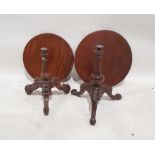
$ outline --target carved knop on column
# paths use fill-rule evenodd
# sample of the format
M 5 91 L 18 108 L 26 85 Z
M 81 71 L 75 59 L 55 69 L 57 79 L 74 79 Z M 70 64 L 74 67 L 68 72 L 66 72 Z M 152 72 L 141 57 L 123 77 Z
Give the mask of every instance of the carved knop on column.
M 104 51 L 103 50 L 104 46 L 102 45 L 97 45 L 96 48 L 95 52 L 97 56 L 102 56 Z
M 41 49 L 40 47 L 42 59 L 43 61 L 47 59 L 48 53 L 47 51 L 48 49 L 44 47 L 42 47 Z

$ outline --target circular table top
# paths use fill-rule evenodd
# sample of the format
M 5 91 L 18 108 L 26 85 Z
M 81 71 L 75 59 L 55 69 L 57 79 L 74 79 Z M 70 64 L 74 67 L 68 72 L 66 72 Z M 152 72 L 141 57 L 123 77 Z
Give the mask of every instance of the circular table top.
M 93 67 L 95 62 L 94 54 L 95 48 L 96 50 L 96 45 L 102 45 L 104 46 L 103 51 L 104 51 L 101 64 L 102 72 L 105 78 L 104 84 L 112 86 L 117 84 L 123 80 L 125 78 L 129 71 L 131 66 L 132 60 L 132 55 L 130 47 L 127 41 L 119 34 L 115 32 L 107 30 L 101 30 L 92 33 L 86 36 L 80 43 L 76 51 L 75 56 L 75 67 L 77 71 L 77 72 L 83 81 L 88 82 L 89 82 L 90 76 L 93 71 Z
M 48 49 L 48 73 L 50 73 L 53 77 L 57 77 L 60 81 L 65 79 L 71 71 L 73 64 L 74 58 L 71 47 L 69 45 L 64 39 L 54 34 L 46 33 L 45 34 L 41 34 L 36 36 L 29 41 L 24 49 L 23 58 L 24 65 L 27 71 L 30 75 L 31 77 L 35 78 L 41 74 L 41 64 L 42 66 L 41 57 L 41 52 L 40 48 L 44 47 Z

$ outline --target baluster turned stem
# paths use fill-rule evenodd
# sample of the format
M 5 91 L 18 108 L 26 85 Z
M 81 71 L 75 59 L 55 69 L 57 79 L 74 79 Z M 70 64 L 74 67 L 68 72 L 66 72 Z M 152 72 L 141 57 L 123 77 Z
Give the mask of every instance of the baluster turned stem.
M 47 60 L 48 55 L 47 48 L 43 48 L 45 47 L 41 48 L 41 52 L 42 62 L 42 73 L 43 75 L 47 73 L 48 73 L 48 69 L 47 62 L 48 58 Z
M 101 63 L 103 52 L 103 46 L 102 45 L 98 45 L 96 46 L 95 55 L 96 53 L 95 60 L 96 58 L 95 62 L 95 66 L 94 64 L 95 67 L 94 68 L 94 73 L 97 74 L 102 74 L 101 69 Z
M 95 55 L 95 60 L 94 64 L 93 73 L 91 75 L 91 82 L 93 83 L 97 83 L 98 84 L 103 82 L 104 78 L 104 76 L 103 76 L 101 67 L 103 67 L 101 65 L 103 53 L 103 46 L 101 45 L 97 45 L 96 48 L 95 53 L 94 51 Z

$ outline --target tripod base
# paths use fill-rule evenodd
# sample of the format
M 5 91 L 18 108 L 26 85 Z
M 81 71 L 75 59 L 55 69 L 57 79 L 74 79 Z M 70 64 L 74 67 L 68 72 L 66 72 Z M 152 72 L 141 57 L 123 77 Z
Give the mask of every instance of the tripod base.
M 113 95 L 112 92 L 112 87 L 110 86 L 105 85 L 101 84 L 100 84 L 84 83 L 80 85 L 80 91 L 78 91 L 75 89 L 74 88 L 71 92 L 72 95 L 75 95 L 79 97 L 81 95 L 86 91 L 88 92 L 90 97 L 91 97 L 92 107 L 92 111 L 91 115 L 90 122 L 91 125 L 95 125 L 96 123 L 96 114 L 97 106 L 98 102 L 105 92 L 112 100 L 119 100 L 123 97 L 119 94 Z
M 70 89 L 70 86 L 67 84 L 61 84 L 57 79 L 52 77 L 48 74 L 46 76 L 45 74 L 43 78 L 42 74 L 41 76 L 36 78 L 32 84 L 28 85 L 25 86 L 25 90 L 28 95 L 31 95 L 33 91 L 37 90 L 38 88 L 42 88 L 42 95 L 44 99 L 44 107 L 43 109 L 44 115 L 48 115 L 49 113 L 49 98 L 52 94 L 52 93 L 51 89 L 55 87 L 59 90 L 63 91 L 65 94 L 69 93 Z

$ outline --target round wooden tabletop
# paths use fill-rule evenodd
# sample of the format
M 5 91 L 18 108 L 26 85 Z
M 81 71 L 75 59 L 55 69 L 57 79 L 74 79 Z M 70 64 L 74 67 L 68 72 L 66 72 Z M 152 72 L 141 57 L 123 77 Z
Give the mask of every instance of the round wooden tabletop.
M 29 41 L 24 50 L 23 57 L 23 59 L 24 65 L 27 71 L 30 75 L 31 77 L 35 78 L 41 74 L 41 63 L 42 65 L 41 58 L 41 52 L 40 48 L 45 47 L 48 49 L 48 71 L 53 77 L 57 77 L 60 81 L 65 79 L 71 71 L 73 65 L 74 59 L 74 58 L 71 47 L 69 45 L 64 39 L 54 34 L 46 33 L 45 34 L 41 34 L 36 36 Z
M 88 82 L 89 82 L 89 78 L 91 74 L 93 71 L 93 66 L 95 62 L 94 54 L 95 48 L 96 50 L 96 45 L 103 45 L 104 47 L 104 51 L 101 64 L 102 68 L 102 72 L 105 78 L 104 84 L 112 86 L 116 85 L 124 79 L 128 73 L 130 69 L 132 61 L 132 55 L 130 47 L 126 40 L 119 34 L 115 32 L 107 30 L 101 30 L 92 33 L 86 36 L 80 43 L 76 51 L 75 56 L 75 65 L 77 72 L 83 81 Z

